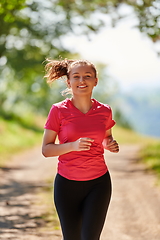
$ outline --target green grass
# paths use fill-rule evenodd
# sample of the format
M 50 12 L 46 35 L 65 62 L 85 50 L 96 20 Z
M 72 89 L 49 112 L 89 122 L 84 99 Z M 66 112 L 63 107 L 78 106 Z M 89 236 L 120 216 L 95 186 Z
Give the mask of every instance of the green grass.
M 158 142 L 153 144 L 149 144 L 147 145 L 141 150 L 140 155 L 141 160 L 146 164 L 147 168 L 154 171 L 158 177 L 159 181 L 160 179 L 160 141 Z
M 43 132 L 43 126 L 45 121 L 44 117 L 31 115 L 28 114 L 27 117 L 18 119 L 12 119 L 12 118 L 7 120 L 2 118 L 0 118 L 0 167 L 2 167 L 8 159 L 10 159 L 12 155 L 29 148 L 32 147 L 37 144 L 41 144 Z M 149 144 L 153 144 L 153 145 L 157 143 L 157 139 L 152 138 L 144 136 L 141 135 L 131 130 L 122 128 L 117 126 L 116 125 L 113 129 L 113 134 L 114 138 L 118 141 L 119 144 L 141 144 L 141 146 L 145 148 L 145 146 Z
M 39 119 L 39 120 L 35 117 L 31 117 L 33 118 L 26 124 L 25 122 L 26 120 L 25 118 L 24 122 L 19 122 L 15 120 L 5 120 L 2 118 L 0 118 L 0 167 L 3 167 L 8 160 L 10 160 L 11 156 L 21 151 L 29 148 L 35 146 L 33 145 L 40 144 L 40 143 L 42 139 L 43 129 L 42 123 L 43 121 Z M 32 127 L 36 126 L 34 129 Z
M 112 131 L 113 136 L 117 141 L 120 144 L 140 144 L 143 148 L 146 144 L 150 144 L 157 143 L 158 140 L 155 138 L 154 138 L 147 136 L 139 134 L 129 129 L 125 129 L 118 126 L 115 126 Z
M 118 126 L 115 126 L 113 130 L 113 134 L 114 138 L 118 141 L 119 144 L 137 144 L 141 146 L 141 149 L 139 153 L 139 158 L 141 162 L 143 162 L 148 170 L 151 170 L 157 175 L 158 179 L 159 182 L 160 178 L 160 139 L 142 135 L 138 134 L 131 130 L 119 128 Z

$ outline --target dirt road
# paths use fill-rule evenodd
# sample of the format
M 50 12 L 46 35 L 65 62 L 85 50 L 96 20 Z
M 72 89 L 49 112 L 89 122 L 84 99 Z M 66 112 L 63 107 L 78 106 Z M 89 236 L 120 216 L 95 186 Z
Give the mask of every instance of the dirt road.
M 113 188 L 112 200 L 110 206 L 107 219 L 102 234 L 101 240 L 160 240 L 160 187 L 156 187 L 156 178 L 150 173 L 146 172 L 144 166 L 140 164 L 137 164 L 137 152 L 139 148 L 138 146 L 129 145 L 120 147 L 120 153 L 116 154 L 106 152 L 106 160 L 109 167 L 112 180 Z M 46 184 L 46 179 L 53 177 L 54 178 L 56 171 L 57 159 L 55 158 L 46 159 L 41 155 L 41 151 L 39 147 L 36 147 L 13 158 L 12 162 L 5 168 L 0 171 L 0 239 L 25 240 L 61 240 L 61 234 L 59 230 L 51 231 L 42 231 L 45 221 L 39 216 L 46 211 L 46 206 L 36 204 L 35 203 L 40 196 L 36 194 L 41 191 Z

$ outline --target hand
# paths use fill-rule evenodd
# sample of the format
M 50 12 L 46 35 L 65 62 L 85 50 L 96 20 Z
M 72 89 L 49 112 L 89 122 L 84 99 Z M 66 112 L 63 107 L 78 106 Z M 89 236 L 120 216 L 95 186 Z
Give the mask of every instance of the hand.
M 111 151 L 109 152 L 114 152 L 115 153 L 119 152 L 119 146 L 116 140 L 114 140 L 112 136 L 108 136 L 110 137 L 105 138 L 103 142 L 103 145 L 105 149 Z
M 90 150 L 90 145 L 91 147 L 92 143 L 94 140 L 90 138 L 80 138 L 74 142 L 72 142 L 73 146 L 73 150 L 74 149 L 73 151 L 80 151 Z

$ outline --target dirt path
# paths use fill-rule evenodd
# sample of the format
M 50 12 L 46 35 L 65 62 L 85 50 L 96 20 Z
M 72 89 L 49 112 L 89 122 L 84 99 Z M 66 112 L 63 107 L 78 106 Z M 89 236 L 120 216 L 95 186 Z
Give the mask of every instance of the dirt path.
M 138 146 L 121 146 L 119 154 L 112 154 L 108 153 L 105 157 L 109 156 L 108 164 L 110 171 L 112 179 L 113 188 L 113 192 L 111 204 L 109 210 L 108 217 L 104 229 L 103 233 L 102 240 L 160 240 L 160 187 L 156 186 L 156 180 L 154 176 L 150 172 L 150 174 L 145 171 L 144 165 L 140 164 L 137 164 L 137 156 L 136 154 L 139 148 Z
M 107 219 L 102 235 L 101 240 L 160 240 L 160 187 L 155 186 L 155 177 L 151 174 L 146 172 L 143 165 L 136 163 L 137 157 L 138 146 L 121 146 L 119 154 L 113 154 L 106 151 L 106 158 L 112 179 L 113 189 L 112 199 Z M 35 204 L 39 196 L 38 194 L 46 184 L 46 179 L 53 177 L 54 178 L 56 172 L 57 158 L 43 159 L 40 148 L 38 147 L 14 157 L 13 161 L 4 169 L 0 170 L 0 239 L 33 240 L 61 240 L 61 235 L 60 231 L 41 231 L 45 223 L 44 220 L 40 217 L 45 211 L 46 206 Z

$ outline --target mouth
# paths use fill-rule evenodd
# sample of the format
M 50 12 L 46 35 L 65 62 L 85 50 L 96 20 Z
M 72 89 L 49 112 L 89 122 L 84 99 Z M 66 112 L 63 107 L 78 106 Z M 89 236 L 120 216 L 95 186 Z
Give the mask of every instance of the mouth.
M 81 85 L 76 87 L 79 87 L 77 88 L 83 89 L 87 87 L 87 85 Z

